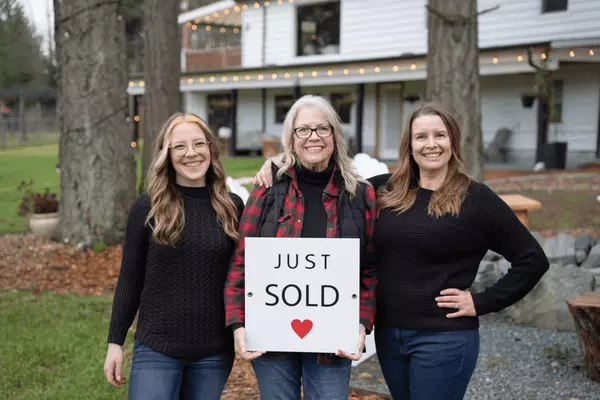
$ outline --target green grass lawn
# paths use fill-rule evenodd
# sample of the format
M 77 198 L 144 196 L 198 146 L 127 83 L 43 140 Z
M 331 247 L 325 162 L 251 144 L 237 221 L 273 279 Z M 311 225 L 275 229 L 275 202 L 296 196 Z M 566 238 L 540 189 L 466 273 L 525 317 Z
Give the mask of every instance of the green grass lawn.
M 106 340 L 112 300 L 108 297 L 80 297 L 73 295 L 44 294 L 35 296 L 28 292 L 0 291 L 0 357 L 0 397 L 5 399 L 58 400 L 68 399 L 72 400 L 127 399 L 126 387 L 117 390 L 107 384 L 104 377 L 103 368 L 107 347 Z M 129 377 L 130 357 L 133 332 L 129 333 L 125 347 L 126 351 L 125 376 Z
M 5 149 L 0 149 L 0 234 L 12 232 L 23 232 L 27 230 L 27 222 L 26 218 L 18 216 L 18 206 L 24 193 L 16 190 L 21 181 L 33 179 L 34 183 L 33 190 L 42 191 L 47 188 L 59 194 L 59 178 L 55 169 L 58 159 L 58 145 L 54 143 L 35 146 L 16 147 Z M 263 164 L 263 160 L 259 157 L 238 157 L 234 158 L 224 157 L 222 160 L 227 174 L 232 177 L 253 176 Z M 138 157 L 138 178 L 141 171 L 140 163 Z

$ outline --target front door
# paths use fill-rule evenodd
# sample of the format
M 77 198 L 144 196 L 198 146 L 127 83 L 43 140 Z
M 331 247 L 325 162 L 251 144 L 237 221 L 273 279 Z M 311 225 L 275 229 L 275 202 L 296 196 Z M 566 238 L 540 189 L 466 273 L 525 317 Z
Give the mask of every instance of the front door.
M 380 89 L 379 127 L 379 156 L 380 160 L 397 160 L 399 152 L 399 141 L 402 130 L 403 120 L 403 109 L 404 103 L 402 89 L 401 85 L 387 86 L 382 85 Z

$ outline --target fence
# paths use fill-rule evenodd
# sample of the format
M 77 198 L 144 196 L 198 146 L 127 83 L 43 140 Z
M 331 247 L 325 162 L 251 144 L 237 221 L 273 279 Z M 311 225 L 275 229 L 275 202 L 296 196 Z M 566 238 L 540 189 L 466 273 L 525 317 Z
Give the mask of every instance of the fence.
M 57 143 L 59 137 L 56 116 L 44 117 L 26 117 L 24 120 L 18 117 L 0 117 L 0 148 L 29 145 L 36 145 Z

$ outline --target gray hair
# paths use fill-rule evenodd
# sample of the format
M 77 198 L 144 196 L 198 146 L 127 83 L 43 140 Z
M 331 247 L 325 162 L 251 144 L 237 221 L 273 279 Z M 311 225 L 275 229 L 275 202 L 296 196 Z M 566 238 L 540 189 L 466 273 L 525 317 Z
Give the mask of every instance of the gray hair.
M 283 146 L 283 153 L 282 164 L 277 173 L 278 178 L 279 177 L 299 162 L 293 151 L 294 136 L 293 135 L 293 125 L 299 111 L 304 108 L 309 107 L 315 109 L 320 112 L 325 120 L 330 124 L 333 129 L 334 151 L 332 155 L 335 159 L 344 181 L 346 190 L 353 195 L 356 193 L 356 189 L 359 182 L 367 183 L 368 182 L 356 173 L 352 164 L 352 159 L 348 154 L 348 148 L 341 127 L 340 119 L 337 113 L 330 103 L 321 96 L 313 95 L 308 94 L 298 99 L 289 110 L 283 123 L 283 132 L 281 141 Z

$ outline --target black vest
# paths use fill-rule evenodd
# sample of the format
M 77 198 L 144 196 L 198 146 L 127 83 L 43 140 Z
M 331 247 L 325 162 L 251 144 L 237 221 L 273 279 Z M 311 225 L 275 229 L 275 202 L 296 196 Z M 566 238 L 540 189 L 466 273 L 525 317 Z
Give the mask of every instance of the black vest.
M 358 183 L 356 193 L 351 199 L 349 193 L 345 191 L 342 177 L 340 172 L 336 169 L 334 180 L 339 191 L 336 205 L 337 211 L 337 237 L 342 238 L 359 238 L 361 245 L 361 261 L 366 253 L 367 237 L 365 216 L 366 208 L 366 187 L 364 183 Z M 275 237 L 278 228 L 279 220 L 282 216 L 282 208 L 291 182 L 291 178 L 287 174 L 278 179 L 276 173 L 278 169 L 274 165 L 272 172 L 274 183 L 267 191 L 265 200 L 257 232 L 257 236 L 262 237 Z

